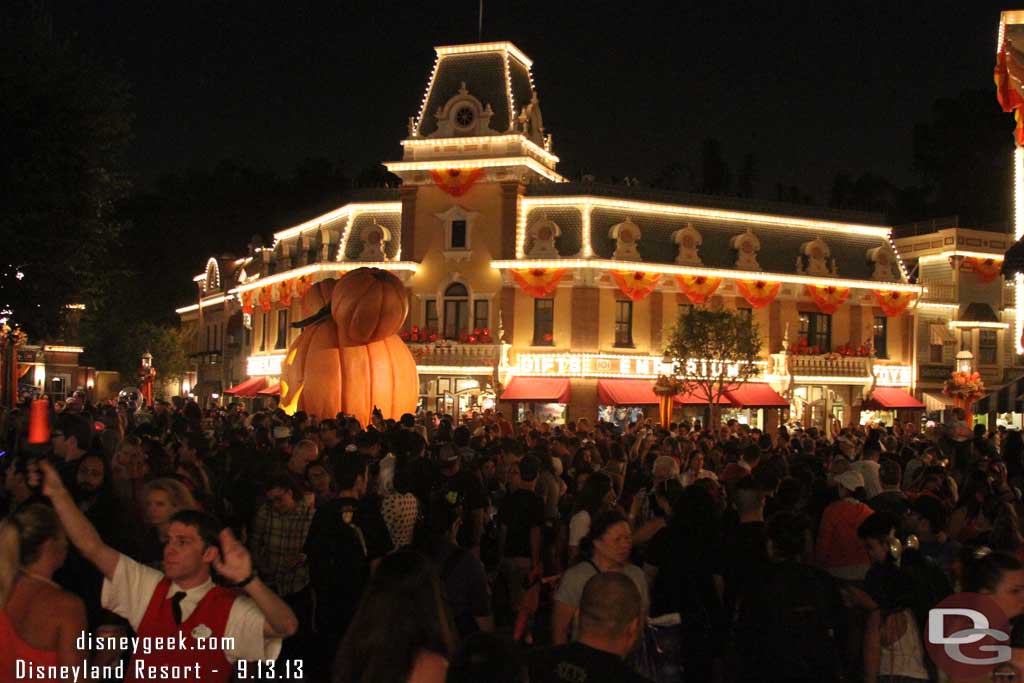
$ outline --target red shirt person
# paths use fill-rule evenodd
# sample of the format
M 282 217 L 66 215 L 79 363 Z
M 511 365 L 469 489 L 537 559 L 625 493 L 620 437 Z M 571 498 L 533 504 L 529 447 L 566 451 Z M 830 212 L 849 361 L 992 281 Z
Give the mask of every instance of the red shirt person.
M 136 652 L 126 671 L 126 679 L 163 678 L 218 682 L 231 680 L 236 661 L 274 659 L 278 655 L 282 638 L 295 634 L 298 620 L 290 608 L 252 573 L 252 560 L 247 550 L 209 514 L 196 511 L 181 511 L 172 518 L 164 551 L 164 573 L 143 565 L 107 546 L 73 501 L 56 471 L 46 463 L 40 463 L 43 475 L 43 494 L 50 498 L 72 544 L 104 574 L 102 606 L 126 618 L 141 638 L 185 641 L 185 649 L 165 649 Z M 238 585 L 235 590 L 214 585 L 211 579 L 211 566 L 223 578 Z

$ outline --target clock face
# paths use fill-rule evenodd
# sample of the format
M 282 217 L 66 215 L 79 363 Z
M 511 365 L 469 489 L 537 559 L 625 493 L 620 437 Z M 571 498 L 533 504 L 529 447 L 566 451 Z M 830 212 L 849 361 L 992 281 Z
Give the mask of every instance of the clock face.
M 462 128 L 467 128 L 471 126 L 475 118 L 475 115 L 471 107 L 467 106 L 463 106 L 456 111 L 454 118 L 456 125 Z

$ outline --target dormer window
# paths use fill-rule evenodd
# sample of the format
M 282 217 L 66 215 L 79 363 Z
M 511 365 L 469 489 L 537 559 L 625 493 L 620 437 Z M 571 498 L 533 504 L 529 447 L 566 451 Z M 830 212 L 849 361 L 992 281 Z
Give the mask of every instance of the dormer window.
M 451 222 L 451 228 L 450 247 L 453 249 L 463 249 L 467 248 L 467 224 L 466 220 L 460 219 Z
M 478 216 L 478 212 L 467 211 L 460 206 L 455 205 L 443 213 L 435 214 L 444 227 L 444 253 L 447 259 L 458 261 L 467 260 L 471 255 L 473 229 L 475 221 Z

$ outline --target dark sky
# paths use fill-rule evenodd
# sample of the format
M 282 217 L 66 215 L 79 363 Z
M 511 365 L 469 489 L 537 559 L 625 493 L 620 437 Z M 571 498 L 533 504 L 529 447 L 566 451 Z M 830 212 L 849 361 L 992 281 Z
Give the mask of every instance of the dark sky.
M 584 2 L 485 0 L 484 40 L 512 40 L 534 60 L 534 74 L 548 131 L 553 134 L 561 172 L 649 178 L 667 161 L 695 159 L 702 138 L 718 137 L 735 167 L 747 151 L 757 154 L 762 193 L 779 181 L 799 184 L 823 200 L 837 170 L 874 171 L 901 183 L 913 182 L 911 135 L 914 122 L 927 120 L 933 100 L 970 88 L 990 88 L 999 10 L 1011 7 L 980 0 L 934 1 L 862 1 Z M 79 0 L 57 5 L 57 28 L 100 56 L 120 63 L 134 90 L 137 115 L 132 165 L 142 179 L 232 157 L 288 173 L 297 161 L 312 155 L 345 160 L 351 175 L 366 164 L 399 158 L 408 117 L 417 111 L 433 61 L 433 45 L 476 41 L 478 0 L 344 2 L 111 1 Z M 1012 116 L 1007 115 L 1007 150 L 1011 145 Z

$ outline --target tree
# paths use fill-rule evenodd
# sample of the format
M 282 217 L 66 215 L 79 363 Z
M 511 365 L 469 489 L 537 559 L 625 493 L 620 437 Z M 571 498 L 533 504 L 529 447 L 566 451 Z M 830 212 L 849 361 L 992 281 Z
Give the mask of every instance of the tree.
M 190 368 L 190 360 L 188 354 L 188 332 L 171 326 L 148 323 L 143 322 L 137 325 L 125 335 L 127 342 L 122 353 L 118 355 L 121 365 L 118 369 L 126 382 L 134 383 L 137 379 L 137 373 L 143 352 L 148 351 L 153 355 L 152 365 L 157 369 L 159 378 L 168 379 L 182 379 Z
M 682 379 L 690 392 L 706 401 L 708 405 L 708 424 L 717 419 L 715 407 L 727 391 L 733 391 L 758 373 L 757 362 L 762 343 L 757 324 L 750 317 L 728 309 L 712 309 L 694 306 L 689 312 L 681 314 L 672 330 L 666 353 L 672 361 L 674 376 Z
M 3 237 L 0 269 L 0 316 L 22 325 L 35 341 L 60 337 L 66 303 L 86 303 L 85 318 L 95 314 L 95 302 L 110 295 L 116 276 L 112 271 L 121 228 L 115 208 L 129 187 L 122 162 L 130 137 L 131 117 L 127 84 L 120 77 L 55 34 L 50 15 L 41 2 L 15 1 L 6 6 L 0 26 L 0 136 L 4 141 L 0 162 L 0 184 L 4 189 L 4 208 L 0 215 L 0 233 Z

